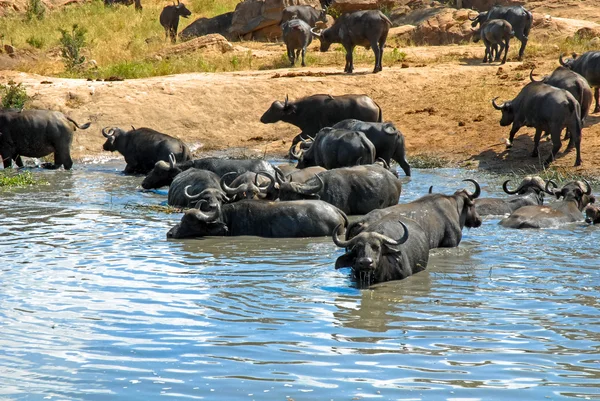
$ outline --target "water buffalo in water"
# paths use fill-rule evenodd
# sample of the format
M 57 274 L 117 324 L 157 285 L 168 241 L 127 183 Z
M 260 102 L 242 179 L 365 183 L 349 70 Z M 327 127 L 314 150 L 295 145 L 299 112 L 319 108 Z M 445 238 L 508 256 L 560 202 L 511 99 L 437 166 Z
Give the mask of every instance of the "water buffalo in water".
M 593 204 L 589 204 L 585 209 L 585 221 L 590 224 L 599 224 L 600 222 L 600 206 Z
M 287 95 L 285 102 L 274 101 L 266 112 L 261 116 L 260 121 L 265 124 L 281 121 L 294 125 L 300 128 L 302 132 L 293 139 L 290 149 L 290 154 L 298 142 L 315 136 L 319 130 L 325 127 L 330 127 L 343 120 L 352 118 L 364 121 L 377 122 L 382 122 L 382 110 L 368 95 L 348 95 L 334 96 L 323 94 L 316 94 L 290 102 Z
M 353 278 L 361 285 L 368 285 L 386 281 L 403 279 L 425 269 L 428 263 L 429 245 L 427 235 L 418 223 L 411 219 L 396 214 L 392 214 L 371 224 L 368 229 L 347 240 L 343 240 L 338 237 L 338 229 L 334 230 L 332 237 L 335 244 L 339 247 L 346 248 L 347 252 L 336 260 L 335 268 L 351 267 Z
M 184 162 L 191 159 L 191 153 L 186 144 L 181 140 L 159 132 L 149 128 L 141 128 L 137 129 L 133 128 L 129 131 L 125 131 L 118 128 L 102 129 L 103 136 L 107 139 L 103 146 L 103 150 L 112 152 L 117 151 L 123 155 L 127 164 L 124 170 L 124 174 L 147 174 L 152 170 L 157 162 L 171 160 L 170 155 L 173 154 L 176 162 Z
M 327 12 L 323 9 L 319 10 L 309 5 L 294 5 L 292 6 L 288 6 L 283 9 L 280 24 L 281 25 L 295 18 L 299 19 L 308 24 L 310 31 L 310 27 L 313 27 L 319 22 L 327 23 Z
M 277 172 L 280 177 L 283 176 L 287 181 L 292 182 L 299 183 L 303 183 L 313 178 L 318 174 L 327 170 L 320 166 L 314 166 L 301 169 L 295 169 L 287 173 L 283 173 Z
M 297 58 L 302 54 L 302 60 L 301 65 L 306 67 L 305 58 L 306 48 L 311 44 L 313 35 L 310 29 L 310 25 L 300 19 L 295 18 L 285 22 L 281 25 L 283 34 L 283 40 L 286 46 L 287 54 L 289 61 L 293 67 Z
M 594 97 L 596 101 L 596 104 L 593 112 L 596 113 L 600 112 L 599 96 L 600 88 L 600 51 L 587 51 L 579 57 L 574 52 L 572 55 L 572 59 L 563 60 L 563 54 L 558 58 L 561 65 L 579 74 L 585 78 L 591 87 L 594 87 Z
M 284 200 L 311 199 L 320 199 L 336 206 L 349 215 L 364 214 L 376 209 L 383 208 L 397 204 L 401 191 L 401 182 L 388 170 L 378 165 L 364 165 L 330 170 L 320 173 L 312 179 L 303 183 L 283 181 L 279 181 L 279 199 Z
M 376 158 L 381 158 L 385 163 L 389 164 L 392 159 L 398 163 L 408 177 L 411 175 L 411 168 L 406 158 L 405 143 L 403 134 L 390 122 L 367 122 L 354 119 L 347 119 L 337 123 L 331 128 L 337 128 L 363 132 L 366 136 L 373 144 L 376 150 Z
M 528 37 L 533 23 L 533 17 L 531 13 L 522 6 L 499 6 L 497 5 L 492 7 L 489 11 L 479 13 L 478 16 L 473 19 L 469 18 L 472 22 L 472 27 L 475 27 L 479 24 L 484 24 L 487 20 L 500 19 L 508 21 L 511 25 L 514 32 L 514 36 L 522 43 L 519 52 L 518 60 L 521 61 L 528 41 Z
M 500 221 L 501 225 L 508 228 L 514 228 L 518 229 L 527 228 L 550 228 L 559 226 L 561 224 L 572 222 L 583 221 L 584 219 L 582 212 L 587 205 L 595 202 L 595 198 L 591 193 L 592 189 L 588 182 L 576 181 L 570 182 L 563 186 L 562 190 L 548 189 L 548 185 L 551 184 L 557 189 L 557 185 L 551 180 L 546 183 L 546 191 L 557 198 L 563 200 L 544 206 L 525 206 L 515 211 L 511 215 Z
M 473 36 L 473 41 L 476 42 L 482 40 L 486 48 L 483 63 L 492 62 L 493 50 L 496 52 L 494 61 L 499 61 L 502 53 L 504 50 L 504 57 L 501 64 L 505 64 L 509 48 L 509 41 L 514 35 L 512 27 L 508 21 L 500 19 L 487 20 L 482 24 L 479 30 L 474 31 Z
M 356 46 L 363 46 L 367 48 L 371 47 L 375 55 L 375 66 L 373 72 L 376 73 L 382 70 L 382 62 L 384 47 L 392 23 L 380 10 L 364 10 L 341 15 L 331 27 L 318 32 L 313 29 L 313 33 L 321 40 L 320 52 L 326 52 L 332 43 L 339 43 L 343 45 L 346 51 L 346 63 L 344 72 L 349 73 L 353 73 L 353 51 Z
M 592 100 L 592 91 L 590 86 L 585 78 L 579 74 L 565 67 L 561 66 L 556 68 L 550 76 L 545 76 L 541 81 L 536 81 L 533 77 L 534 68 L 530 72 L 530 80 L 533 82 L 542 82 L 549 85 L 566 90 L 573 95 L 575 99 L 579 102 L 581 109 L 581 118 L 583 123 L 588 115 Z
M 192 207 L 196 202 L 196 198 L 189 198 L 188 193 L 198 193 L 210 189 L 222 192 L 219 185 L 220 177 L 212 171 L 190 168 L 175 177 L 169 188 L 168 195 L 168 205 L 179 207 Z M 228 201 L 224 193 L 221 195 L 221 201 Z
M 44 164 L 43 167 L 54 169 L 58 168 L 62 165 L 67 170 L 71 169 L 73 162 L 70 155 L 70 151 L 74 132 L 77 128 L 86 129 L 90 126 L 89 122 L 80 126 L 74 120 L 60 112 L 45 110 L 24 110 L 20 111 L 10 110 L 0 110 L 0 155 L 2 156 L 4 168 L 11 167 L 14 159 L 18 167 L 23 167 L 21 156 L 39 158 L 54 153 L 54 164 Z
M 475 193 L 470 193 L 464 189 L 457 191 L 452 195 L 434 194 L 427 195 L 407 204 L 401 204 L 378 210 L 372 211 L 350 225 L 347 232 L 347 237 L 351 238 L 364 231 L 368 231 L 371 225 L 389 215 L 394 216 L 401 215 L 415 220 L 427 235 L 430 249 L 442 247 L 457 247 L 462 239 L 462 227 L 475 228 L 481 226 L 482 221 L 476 210 L 474 201 L 478 198 L 481 192 L 480 186 L 475 180 L 466 179 L 475 185 Z
M 534 205 L 542 205 L 544 200 L 545 184 L 544 180 L 537 176 L 527 176 L 522 181 L 520 185 L 513 191 L 508 188 L 509 179 L 503 183 L 503 190 L 510 195 L 515 195 L 505 199 L 493 198 L 479 198 L 475 200 L 476 211 L 480 216 L 495 215 L 502 215 L 509 214 L 523 206 Z
M 141 184 L 144 189 L 152 189 L 170 185 L 174 178 L 183 171 L 192 168 L 202 169 L 212 171 L 220 177 L 230 172 L 234 172 L 240 174 L 250 171 L 256 172 L 263 171 L 267 172 L 271 174 L 276 174 L 273 168 L 267 161 L 254 159 L 242 160 L 215 158 L 207 158 L 191 160 L 181 163 L 177 163 L 173 157 L 169 157 L 169 163 L 163 162 L 157 162 L 152 169 L 147 175 Z M 231 179 L 225 181 L 228 185 L 235 178 L 231 176 Z
M 330 236 L 336 226 L 347 224 L 347 218 L 345 214 L 334 206 L 319 200 L 308 200 L 285 202 L 269 202 L 257 200 L 243 200 L 239 202 L 218 206 L 209 212 L 204 212 L 197 209 L 190 209 L 183 216 L 181 222 L 172 228 L 167 234 L 167 238 L 180 238 L 210 236 L 234 236 L 247 235 L 282 238 Z
M 367 165 L 375 163 L 376 150 L 372 142 L 367 138 L 365 134 L 359 131 L 352 131 L 327 127 L 320 130 L 317 134 L 312 144 L 306 150 L 293 154 L 298 160 L 297 168 L 301 169 L 313 166 L 319 166 L 330 169 L 353 166 L 363 164 Z
M 172 44 L 176 42 L 178 26 L 180 17 L 188 18 L 191 14 L 191 10 L 187 9 L 185 5 L 178 0 L 177 5 L 169 5 L 164 7 L 159 17 L 159 21 L 165 30 L 165 40 L 170 36 Z
M 495 99 L 491 100 L 494 108 L 502 112 L 502 117 L 500 121 L 501 126 L 512 125 L 506 148 L 512 147 L 514 136 L 522 126 L 534 127 L 536 131 L 534 138 L 534 145 L 532 157 L 537 157 L 539 142 L 543 131 L 550 135 L 553 145 L 551 154 L 543 164 L 549 165 L 554 159 L 561 147 L 561 132 L 565 127 L 571 134 L 571 142 L 576 150 L 575 166 L 579 166 L 581 162 L 580 146 L 582 126 L 580 106 L 578 101 L 568 91 L 538 82 L 531 82 L 524 87 L 514 100 L 505 102 L 501 105 L 496 104 Z
M 243 199 L 262 199 L 273 200 L 277 199 L 278 193 L 278 187 L 275 178 L 268 173 L 261 171 L 257 173 L 253 172 L 247 172 L 240 174 L 233 172 L 228 173 L 222 176 L 220 182 L 221 189 L 229 196 L 232 201 L 237 201 Z M 226 183 L 227 177 L 235 176 L 229 187 Z

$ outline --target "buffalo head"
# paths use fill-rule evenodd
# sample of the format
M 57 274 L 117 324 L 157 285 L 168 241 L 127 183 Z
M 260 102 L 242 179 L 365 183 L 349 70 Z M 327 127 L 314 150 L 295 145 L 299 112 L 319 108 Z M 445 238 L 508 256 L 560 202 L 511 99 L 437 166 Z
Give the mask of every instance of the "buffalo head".
M 326 52 L 330 49 L 331 44 L 335 42 L 335 34 L 333 28 L 328 28 L 318 31 L 314 28 L 312 28 L 311 31 L 320 41 L 320 52 Z
M 472 29 L 472 38 L 473 42 L 478 43 L 481 39 L 481 29 Z
M 113 152 L 118 150 L 116 144 L 118 138 L 126 132 L 118 128 L 110 128 L 106 127 L 102 129 L 102 135 L 107 139 L 103 145 L 103 150 Z
M 199 209 L 191 209 L 185 212 L 180 223 L 170 229 L 167 234 L 167 238 L 172 238 L 177 239 L 184 238 L 208 236 L 223 236 L 227 234 L 228 228 L 221 218 L 221 207 L 219 203 L 211 212 L 204 212 Z M 204 201 L 200 201 L 196 206 L 201 208 Z
M 574 61 L 576 60 L 578 56 L 576 53 L 572 53 L 572 58 L 570 59 L 563 59 L 564 55 L 564 53 L 559 56 L 559 61 L 560 65 L 567 68 L 572 69 Z
M 227 173 L 221 177 L 220 184 L 221 189 L 229 196 L 237 200 L 246 199 L 263 199 L 267 197 L 267 195 L 273 191 L 275 184 L 275 179 L 268 173 L 260 171 L 259 173 L 249 172 L 240 175 L 232 181 L 231 186 L 225 185 L 226 177 L 238 174 L 235 172 L 231 172 Z
M 537 176 L 526 176 L 515 190 L 511 190 L 507 187 L 510 180 L 506 180 L 503 184 L 503 189 L 507 194 L 512 195 L 518 194 L 519 195 L 523 195 L 529 192 L 543 193 L 545 191 L 546 185 L 545 181 L 541 177 Z
M 195 204 L 197 208 L 203 211 L 207 211 L 214 210 L 218 207 L 225 203 L 229 203 L 230 200 L 223 191 L 215 188 L 207 188 L 202 191 L 198 194 L 190 194 L 189 189 L 192 185 L 187 185 L 184 189 L 184 194 L 189 201 L 190 204 Z
M 183 171 L 176 166 L 175 156 L 172 152 L 169 156 L 170 163 L 161 160 L 155 163 L 154 167 L 146 176 L 141 184 L 144 189 L 152 189 L 170 185 L 175 177 L 177 175 Z
M 288 97 L 286 94 L 285 102 L 278 101 L 274 101 L 271 105 L 269 109 L 261 116 L 260 121 L 265 124 L 271 123 L 275 123 L 279 121 L 283 121 L 287 122 L 289 116 L 296 113 L 296 104 L 290 103 Z
M 481 23 L 482 25 L 487 19 L 487 12 L 481 12 L 474 18 L 472 18 L 468 16 L 468 19 L 473 22 L 472 23 L 471 25 L 473 28 L 477 26 L 477 25 Z
M 585 209 L 585 221 L 590 224 L 599 224 L 600 222 L 600 206 L 589 204 Z
M 495 109 L 502 111 L 502 116 L 500 122 L 500 126 L 507 126 L 513 123 L 515 116 L 514 109 L 512 105 L 512 101 L 508 101 L 503 103 L 504 104 L 498 105 L 496 102 L 497 97 L 492 100 L 492 104 Z
M 588 204 L 595 203 L 595 196 L 591 195 L 592 190 L 591 186 L 586 180 L 580 181 L 573 181 L 566 183 L 559 191 L 557 184 L 551 180 L 547 181 L 545 191 L 558 199 L 562 198 L 566 201 L 572 200 L 576 202 L 580 211 L 582 211 Z M 550 184 L 553 188 L 549 188 Z
M 457 199 L 457 203 L 459 207 L 459 213 L 461 225 L 470 228 L 476 228 L 481 226 L 482 220 L 478 213 L 477 213 L 474 200 L 481 194 L 481 188 L 477 181 L 470 179 L 466 179 L 462 181 L 474 183 L 475 187 L 475 193 L 470 193 L 465 189 L 459 190 L 454 193 L 454 197 Z M 462 211 L 460 207 L 462 199 Z
M 322 179 L 319 175 L 314 175 L 316 177 L 306 182 L 307 183 L 289 182 L 278 178 L 279 184 L 279 196 L 280 200 L 292 200 L 313 199 L 317 200 L 321 197 L 317 194 L 324 188 L 324 183 Z
M 175 7 L 177 15 L 182 17 L 187 18 L 192 14 L 190 10 L 186 8 L 186 6 L 178 0 L 178 4 Z
M 383 268 L 387 263 L 387 256 L 397 254 L 401 252 L 397 247 L 403 244 L 408 240 L 409 232 L 405 224 L 401 220 L 399 222 L 403 229 L 402 237 L 397 240 L 383 234 L 369 231 L 365 231 L 346 241 L 342 240 L 338 235 L 341 225 L 338 225 L 333 231 L 332 238 L 335 244 L 339 247 L 348 249 L 347 253 L 339 257 L 336 261 L 335 268 L 337 269 L 348 266 L 352 268 L 354 276 L 361 281 L 369 281 L 373 276 L 377 276 L 378 270 Z

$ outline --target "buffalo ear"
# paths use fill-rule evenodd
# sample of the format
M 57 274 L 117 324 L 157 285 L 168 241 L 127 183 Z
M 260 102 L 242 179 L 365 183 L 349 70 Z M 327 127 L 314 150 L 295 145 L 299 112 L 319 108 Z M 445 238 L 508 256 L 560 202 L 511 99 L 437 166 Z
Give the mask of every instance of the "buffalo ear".
M 289 105 L 285 106 L 283 110 L 285 114 L 295 114 L 296 112 L 296 107 L 295 105 L 291 105 L 287 104 Z
M 596 196 L 589 196 L 589 203 L 595 203 L 596 198 L 594 197 Z
M 336 270 L 341 268 L 348 267 L 352 267 L 355 257 L 352 252 L 349 252 L 337 258 L 335 265 Z

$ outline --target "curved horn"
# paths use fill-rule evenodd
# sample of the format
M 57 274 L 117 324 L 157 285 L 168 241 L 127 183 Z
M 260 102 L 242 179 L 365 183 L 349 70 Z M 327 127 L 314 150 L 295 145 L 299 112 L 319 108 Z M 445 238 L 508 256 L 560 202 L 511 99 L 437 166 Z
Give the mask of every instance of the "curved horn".
M 433 193 L 433 185 L 429 187 L 428 193 L 431 194 Z
M 477 14 L 477 16 L 475 18 L 471 19 L 468 13 L 467 17 L 470 21 L 474 21 L 477 20 L 478 16 L 479 18 L 479 14 Z
M 531 72 L 530 70 L 530 78 L 531 82 L 543 82 L 543 79 L 538 81 L 533 78 L 533 72 L 535 68 L 532 68 Z
M 284 108 L 287 108 L 289 105 L 289 97 L 287 93 L 286 95 L 284 106 Z
M 376 161 L 381 163 L 383 166 L 385 168 L 389 170 L 390 168 L 389 164 L 382 158 L 380 156 Z
M 587 189 L 585 193 L 587 195 L 591 195 L 592 190 L 591 186 L 587 180 L 583 179 L 582 179 L 583 181 L 586 185 Z
M 496 103 L 496 99 L 500 98 L 498 97 L 496 97 L 492 99 L 492 103 L 494 108 L 497 110 L 502 110 L 502 109 L 504 105 L 504 103 L 501 104 L 503 105 L 497 105 Z
M 106 131 L 108 127 L 104 127 L 102 130 L 102 133 L 104 137 L 109 138 L 115 135 L 114 134 L 112 131 L 112 128 L 110 131 L 112 132 L 108 133 L 106 132 L 108 131 Z
M 184 194 L 187 198 L 191 200 L 199 198 L 201 196 L 202 192 L 197 194 L 191 195 L 190 195 L 188 191 L 189 189 L 192 185 L 186 185 L 184 189 Z
M 174 153 L 170 153 L 169 156 L 170 166 L 171 168 L 175 168 L 176 164 L 176 159 Z
M 279 167 L 275 166 L 273 166 L 273 168 L 275 171 L 275 178 L 277 183 L 281 185 L 282 184 L 286 182 L 286 180 L 285 176 Z
M 299 147 L 297 143 L 290 151 L 291 155 L 295 158 L 299 160 L 300 160 L 301 156 L 302 156 L 303 152 L 302 150 L 298 150 L 297 153 L 295 148 Z
M 193 212 L 198 218 L 198 219 L 204 222 L 213 222 L 217 220 L 221 214 L 221 208 L 220 204 L 217 203 L 217 207 L 215 208 L 214 212 L 209 214 L 200 210 L 199 208 L 194 210 L 193 208 Z M 203 202 L 201 201 L 200 200 L 199 204 Z
M 264 171 L 260 171 L 256 174 L 255 181 L 255 186 L 259 188 L 261 192 L 268 192 L 272 190 L 275 184 L 275 178 L 270 174 Z M 261 175 L 266 177 L 271 181 L 265 186 L 260 186 L 258 182 L 258 178 L 260 174 Z
M 476 180 L 472 179 L 466 179 L 462 181 L 465 182 L 470 182 L 474 184 L 475 186 L 475 191 L 473 194 L 469 194 L 469 197 L 473 199 L 474 199 L 478 198 L 481 193 L 481 189 L 479 184 Z
M 505 193 L 512 195 L 517 194 L 518 192 L 521 188 L 521 186 L 520 186 L 515 190 L 513 191 L 509 190 L 507 185 L 510 181 L 511 180 L 507 180 L 503 183 L 502 187 Z
M 555 189 L 558 188 L 558 185 L 551 179 L 547 181 L 544 189 L 546 193 L 553 195 L 555 195 Z M 550 190 L 548 188 L 549 184 L 552 184 L 553 188 L 554 189 Z
M 563 59 L 564 55 L 564 53 L 561 53 L 559 56 L 559 62 L 561 66 L 567 67 L 567 66 Z
M 401 221 L 397 221 L 400 223 L 404 230 L 403 235 L 399 240 L 395 240 L 386 236 L 379 234 L 381 235 L 381 239 L 386 245 L 391 246 L 398 246 L 403 244 L 408 240 L 409 234 L 408 227 Z
M 333 231 L 332 235 L 332 239 L 335 244 L 339 247 L 343 248 L 347 248 L 353 245 L 353 244 L 360 235 L 356 236 L 351 239 L 346 241 L 342 240 L 338 237 L 338 232 L 340 228 L 344 228 L 342 233 L 344 237 L 345 235 L 345 227 L 343 227 L 343 224 L 338 224 Z
M 317 29 L 313 27 L 313 28 L 310 29 L 312 34 L 318 37 L 321 37 L 321 32 L 317 32 L 316 30 Z
M 311 195 L 321 191 L 324 186 L 324 183 L 322 179 L 319 175 L 315 174 L 315 176 L 317 179 L 318 183 L 313 185 L 306 184 L 298 185 L 298 192 L 299 192 L 304 195 Z
M 232 196 L 242 191 L 242 188 L 243 184 L 239 185 L 238 187 L 234 188 L 229 187 L 224 181 L 225 177 L 232 175 L 237 175 L 237 172 L 228 172 L 222 176 L 219 183 L 222 190 L 228 195 Z

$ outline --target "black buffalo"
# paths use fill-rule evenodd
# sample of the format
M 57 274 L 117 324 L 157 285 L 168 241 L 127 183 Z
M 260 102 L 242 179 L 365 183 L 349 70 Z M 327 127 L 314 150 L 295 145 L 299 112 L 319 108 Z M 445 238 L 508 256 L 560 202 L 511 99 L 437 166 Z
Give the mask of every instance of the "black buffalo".
M 571 59 L 563 60 L 562 54 L 559 58 L 559 61 L 562 66 L 568 68 L 584 77 L 592 88 L 594 86 L 594 97 L 596 101 L 596 104 L 593 112 L 596 113 L 600 112 L 599 96 L 600 86 L 600 51 L 587 51 L 579 57 L 574 52 Z
M 403 134 L 390 122 L 367 122 L 354 119 L 347 119 L 333 125 L 333 128 L 337 128 L 363 132 L 366 136 L 375 146 L 377 159 L 382 158 L 388 165 L 392 159 L 397 162 L 407 176 L 411 176 L 411 168 L 406 158 L 405 141 Z
M 234 172 L 240 174 L 250 171 L 256 172 L 263 171 L 267 172 L 271 174 L 276 174 L 273 168 L 267 161 L 254 159 L 242 160 L 215 158 L 206 158 L 191 160 L 181 163 L 176 163 L 175 158 L 169 158 L 170 163 L 162 162 L 157 162 L 152 169 L 147 175 L 141 184 L 144 189 L 152 189 L 170 185 L 174 178 L 183 171 L 192 168 L 202 169 L 212 171 L 220 177 L 230 172 Z M 235 178 L 231 176 L 231 180 L 225 182 L 229 184 Z
M 220 180 L 220 187 L 228 196 L 233 201 L 237 201 L 243 199 L 262 199 L 273 200 L 277 199 L 278 193 L 276 186 L 275 178 L 268 173 L 261 171 L 257 173 L 253 172 L 247 172 L 240 174 L 233 172 L 228 173 L 222 176 Z M 235 177 L 230 185 L 225 184 L 229 177 Z
M 318 36 L 321 42 L 320 51 L 324 52 L 327 51 L 332 43 L 341 43 L 344 47 L 346 51 L 346 63 L 344 72 L 349 73 L 353 73 L 353 51 L 356 46 L 363 46 L 367 48 L 371 47 L 375 55 L 375 66 L 373 72 L 376 73 L 382 70 L 382 62 L 384 47 L 392 23 L 380 10 L 364 10 L 345 14 L 339 17 L 331 27 L 318 32 L 313 29 L 313 33 Z
M 293 170 L 286 172 L 277 172 L 279 177 L 283 176 L 286 180 L 290 182 L 303 183 L 313 178 L 318 174 L 327 170 L 320 166 L 306 167 L 308 168 L 298 169 L 294 168 Z
M 600 206 L 593 204 L 589 204 L 585 209 L 585 221 L 590 224 L 600 224 Z
M 63 165 L 66 170 L 71 169 L 73 162 L 70 155 L 70 151 L 74 133 L 77 128 L 86 129 L 90 126 L 89 122 L 80 126 L 74 120 L 60 112 L 45 110 L 25 110 L 21 111 L 9 110 L 0 110 L 0 155 L 2 156 L 4 168 L 11 167 L 14 159 L 18 167 L 23 167 L 21 156 L 39 158 L 54 153 L 54 164 L 44 164 L 43 167 L 55 169 Z
M 538 82 L 531 82 L 524 87 L 515 99 L 506 102 L 498 106 L 493 98 L 492 103 L 494 108 L 502 112 L 502 117 L 500 121 L 501 126 L 512 125 L 506 148 L 512 147 L 514 136 L 522 126 L 534 127 L 536 131 L 534 138 L 534 145 L 532 157 L 537 157 L 539 142 L 543 131 L 550 135 L 553 145 L 551 154 L 545 161 L 545 165 L 551 164 L 561 147 L 561 132 L 565 127 L 571 133 L 571 141 L 576 150 L 575 167 L 582 163 L 580 151 L 581 133 L 582 129 L 580 104 L 568 91 Z
M 544 200 L 545 184 L 544 180 L 537 176 L 527 176 L 522 181 L 520 185 L 513 191 L 508 188 L 509 179 L 503 183 L 503 190 L 508 194 L 513 196 L 506 198 L 479 198 L 475 200 L 476 211 L 480 216 L 497 215 L 502 215 L 509 214 L 523 206 L 534 205 L 542 205 Z
M 367 165 L 375 163 L 376 153 L 376 149 L 372 142 L 361 132 L 326 127 L 320 130 L 311 145 L 303 151 L 294 155 L 298 160 L 297 168 L 300 169 L 313 166 L 319 166 L 330 169 L 353 166 L 363 164 Z
M 349 239 L 364 231 L 368 231 L 370 226 L 389 215 L 394 217 L 400 215 L 413 219 L 419 224 L 427 236 L 430 249 L 442 247 L 457 247 L 461 241 L 463 227 L 474 228 L 481 226 L 482 221 L 476 210 L 474 201 L 478 198 L 481 192 L 479 184 L 475 180 L 467 179 L 475 185 L 475 193 L 470 193 L 464 189 L 457 191 L 452 195 L 430 194 L 406 204 L 401 204 L 371 212 L 350 225 L 347 234 Z
M 289 61 L 293 67 L 297 58 L 302 54 L 302 60 L 301 65 L 306 67 L 305 58 L 306 48 L 311 44 L 313 35 L 310 30 L 310 25 L 300 19 L 295 18 L 287 21 L 282 24 L 283 40 L 286 46 L 287 54 Z
M 317 22 L 327 23 L 327 12 L 323 9 L 319 10 L 311 6 L 307 5 L 294 5 L 292 6 L 288 6 L 283 9 L 280 24 L 281 25 L 295 18 L 300 19 L 311 27 L 316 26 Z
M 510 39 L 515 35 L 511 25 L 508 21 L 501 19 L 494 19 L 486 21 L 482 24 L 479 30 L 474 31 L 473 38 L 473 42 L 483 41 L 486 48 L 483 63 L 492 62 L 493 52 L 494 48 L 496 53 L 494 60 L 498 62 L 504 50 L 504 57 L 501 65 L 506 63 Z
M 192 207 L 196 203 L 197 199 L 189 196 L 189 193 L 199 193 L 205 190 L 211 189 L 215 192 L 222 192 L 219 185 L 220 177 L 211 171 L 192 168 L 183 172 L 175 177 L 169 188 L 168 195 L 168 205 L 176 207 Z M 228 201 L 224 193 L 220 198 L 222 202 Z
M 171 155 L 173 155 L 175 161 L 180 163 L 191 159 L 191 152 L 185 143 L 179 139 L 173 137 L 159 132 L 149 128 L 141 128 L 137 129 L 133 128 L 129 131 L 125 131 L 118 128 L 102 128 L 102 133 L 106 140 L 103 146 L 103 150 L 112 152 L 117 151 L 124 156 L 126 164 L 124 171 L 125 174 L 147 174 L 152 170 L 157 162 L 162 161 L 171 161 Z
M 211 236 L 233 236 L 248 235 L 280 238 L 329 236 L 338 225 L 347 223 L 347 218 L 345 214 L 334 206 L 319 200 L 309 200 L 285 202 L 269 202 L 257 200 L 243 200 L 239 202 L 218 206 L 207 213 L 197 209 L 190 209 L 183 216 L 181 222 L 172 228 L 167 234 L 167 238 L 181 238 Z
M 280 200 L 315 199 L 321 199 L 339 208 L 347 214 L 351 215 L 367 213 L 375 209 L 383 208 L 397 204 L 401 191 L 401 182 L 388 170 L 378 165 L 365 165 L 324 171 L 305 183 L 280 181 L 279 196 Z
M 479 24 L 484 24 L 487 20 L 500 19 L 508 21 L 511 25 L 514 32 L 514 36 L 522 43 L 519 52 L 518 60 L 521 61 L 528 41 L 528 37 L 533 23 L 533 17 L 531 13 L 522 6 L 500 6 L 496 5 L 486 12 L 479 13 L 478 16 L 472 19 L 472 27 L 476 27 Z
M 274 101 L 266 112 L 261 116 L 260 121 L 265 124 L 282 121 L 299 127 L 303 131 L 293 139 L 290 151 L 294 148 L 299 141 L 308 139 L 315 136 L 319 130 L 325 127 L 330 127 L 339 122 L 346 119 L 356 119 L 371 122 L 382 122 L 382 110 L 368 95 L 354 95 L 354 94 L 335 96 L 324 94 L 316 94 L 290 102 L 286 95 L 285 102 Z
M 584 219 L 582 212 L 587 205 L 595 202 L 595 198 L 591 193 L 592 189 L 588 182 L 576 181 L 570 182 L 565 185 L 560 190 L 552 189 L 547 189 L 550 183 L 556 188 L 556 184 L 549 180 L 546 186 L 547 192 L 563 200 L 544 206 L 526 206 L 519 209 L 506 218 L 500 221 L 500 224 L 505 227 L 518 229 L 527 228 L 549 228 L 556 227 L 562 224 L 572 222 L 583 221 Z
M 187 9 L 185 5 L 178 0 L 177 5 L 169 5 L 164 7 L 159 17 L 160 24 L 162 25 L 165 30 L 165 40 L 170 36 L 172 44 L 176 42 L 179 20 L 180 17 L 188 18 L 191 14 L 191 10 Z

